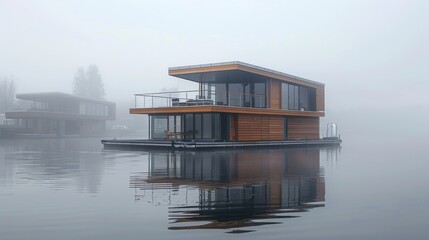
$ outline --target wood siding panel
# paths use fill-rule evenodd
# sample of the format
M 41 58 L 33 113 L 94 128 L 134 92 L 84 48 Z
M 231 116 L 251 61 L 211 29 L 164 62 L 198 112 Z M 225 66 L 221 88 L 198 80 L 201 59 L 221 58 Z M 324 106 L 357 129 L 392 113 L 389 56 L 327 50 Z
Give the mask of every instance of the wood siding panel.
M 270 117 L 266 116 L 262 116 L 264 117 L 261 117 L 261 123 L 260 127 L 261 135 L 261 140 L 270 140 L 270 133 L 269 135 L 270 129 Z
M 268 93 L 269 105 L 270 108 L 279 109 L 281 108 L 281 82 L 277 80 L 270 80 L 269 83 L 269 89 Z
M 288 139 L 319 139 L 319 118 L 303 117 L 288 117 Z
M 238 70 L 238 65 L 236 64 L 231 64 L 229 65 L 214 66 L 198 67 L 193 68 L 175 69 L 169 69 L 168 71 L 169 75 L 174 76 L 180 77 L 180 75 L 190 74 L 199 73 L 212 72 L 225 71 L 234 70 Z
M 262 120 L 263 116 L 253 115 L 240 115 L 242 114 L 238 115 L 238 140 L 241 141 L 258 141 L 262 140 L 262 129 L 261 131 L 262 124 Z
M 269 124 L 270 126 L 269 130 L 270 140 L 283 140 L 284 138 L 284 117 L 280 116 L 271 116 L 269 120 Z
M 283 140 L 284 125 L 283 124 L 283 117 L 279 116 L 248 115 L 240 114 L 238 118 L 237 136 L 239 141 L 250 141 L 273 140 Z
M 324 112 L 325 110 L 325 101 L 324 86 L 320 86 L 316 88 L 316 111 L 320 111 Z

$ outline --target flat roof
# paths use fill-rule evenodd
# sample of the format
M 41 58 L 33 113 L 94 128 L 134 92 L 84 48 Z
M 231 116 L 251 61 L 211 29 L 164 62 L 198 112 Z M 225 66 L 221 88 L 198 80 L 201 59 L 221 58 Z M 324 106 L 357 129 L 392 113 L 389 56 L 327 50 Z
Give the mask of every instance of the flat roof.
M 83 102 L 92 102 L 104 104 L 114 104 L 113 102 L 109 102 L 104 100 L 88 98 L 75 95 L 67 93 L 59 92 L 38 92 L 36 93 L 20 93 L 16 94 L 16 98 L 19 99 L 23 100 L 41 102 L 63 101 Z
M 224 75 L 236 74 L 236 76 L 241 75 L 243 76 L 257 78 L 256 76 L 264 78 L 271 78 L 294 83 L 310 86 L 324 86 L 324 84 L 304 78 L 285 73 L 254 65 L 238 61 L 231 61 L 229 62 L 224 62 L 207 64 L 172 67 L 169 68 L 169 75 L 197 82 L 216 82 L 216 79 L 225 79 Z

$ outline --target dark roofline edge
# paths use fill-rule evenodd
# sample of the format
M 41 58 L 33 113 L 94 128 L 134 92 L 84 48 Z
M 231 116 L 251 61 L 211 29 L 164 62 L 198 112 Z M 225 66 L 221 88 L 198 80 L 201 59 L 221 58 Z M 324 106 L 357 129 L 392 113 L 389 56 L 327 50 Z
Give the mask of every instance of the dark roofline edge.
M 230 61 L 226 62 L 212 63 L 206 64 L 192 65 L 173 67 L 169 67 L 168 69 L 169 71 L 174 70 L 191 69 L 209 67 L 223 66 L 230 65 L 239 65 L 271 73 L 286 77 L 305 82 L 318 85 L 325 86 L 325 84 L 315 81 L 300 77 L 282 72 L 262 67 L 246 63 L 239 61 Z
M 29 93 L 17 93 L 16 96 L 17 99 L 21 99 L 18 97 L 23 96 L 41 96 L 45 95 L 48 96 L 57 95 L 61 95 L 64 97 L 77 99 L 103 103 L 116 104 L 113 102 L 107 101 L 103 99 L 97 99 L 85 97 L 68 93 L 60 92 L 31 92 Z M 21 100 L 26 100 L 24 99 L 23 99 Z

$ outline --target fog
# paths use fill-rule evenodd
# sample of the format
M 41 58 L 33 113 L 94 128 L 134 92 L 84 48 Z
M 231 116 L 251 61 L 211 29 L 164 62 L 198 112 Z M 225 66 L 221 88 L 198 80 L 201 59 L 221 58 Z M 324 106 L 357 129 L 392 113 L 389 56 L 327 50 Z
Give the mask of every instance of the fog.
M 396 131 L 412 128 L 413 135 L 422 136 L 428 135 L 428 128 L 423 125 L 429 121 L 429 101 L 426 95 L 429 91 L 427 72 L 429 65 L 429 32 L 427 28 L 429 3 L 424 1 L 336 1 L 120 1 L 116 2 L 96 1 L 0 1 L 0 77 L 13 77 L 17 86 L 17 92 L 35 92 L 58 91 L 71 93 L 74 74 L 79 67 L 97 64 L 106 89 L 106 99 L 112 101 L 131 102 L 135 93 L 156 92 L 163 88 L 196 89 L 193 84 L 168 76 L 167 67 L 237 60 L 303 77 L 326 84 L 326 117 L 323 122 L 337 121 L 344 134 L 351 130 L 374 135 L 388 134 L 394 136 Z

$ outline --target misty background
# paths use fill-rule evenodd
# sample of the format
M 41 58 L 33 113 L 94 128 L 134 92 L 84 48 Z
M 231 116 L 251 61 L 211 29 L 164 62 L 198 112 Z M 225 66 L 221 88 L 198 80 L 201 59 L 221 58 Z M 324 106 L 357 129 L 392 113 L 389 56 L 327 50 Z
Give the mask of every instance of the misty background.
M 330 122 L 337 122 L 341 137 L 371 136 L 405 140 L 422 139 L 429 135 L 429 100 L 427 96 L 429 92 L 429 32 L 427 27 L 429 2 L 425 1 L 211 1 L 42 1 L 0 1 L 0 78 L 14 79 L 17 93 L 58 91 L 72 93 L 74 76 L 79 68 L 96 65 L 103 81 L 106 99 L 118 103 L 118 115 L 127 113 L 127 108 L 132 106 L 134 93 L 157 92 L 167 88 L 183 90 L 198 88 L 195 84 L 167 75 L 168 67 L 229 61 L 241 61 L 325 83 L 326 116 L 322 121 L 322 129 Z

